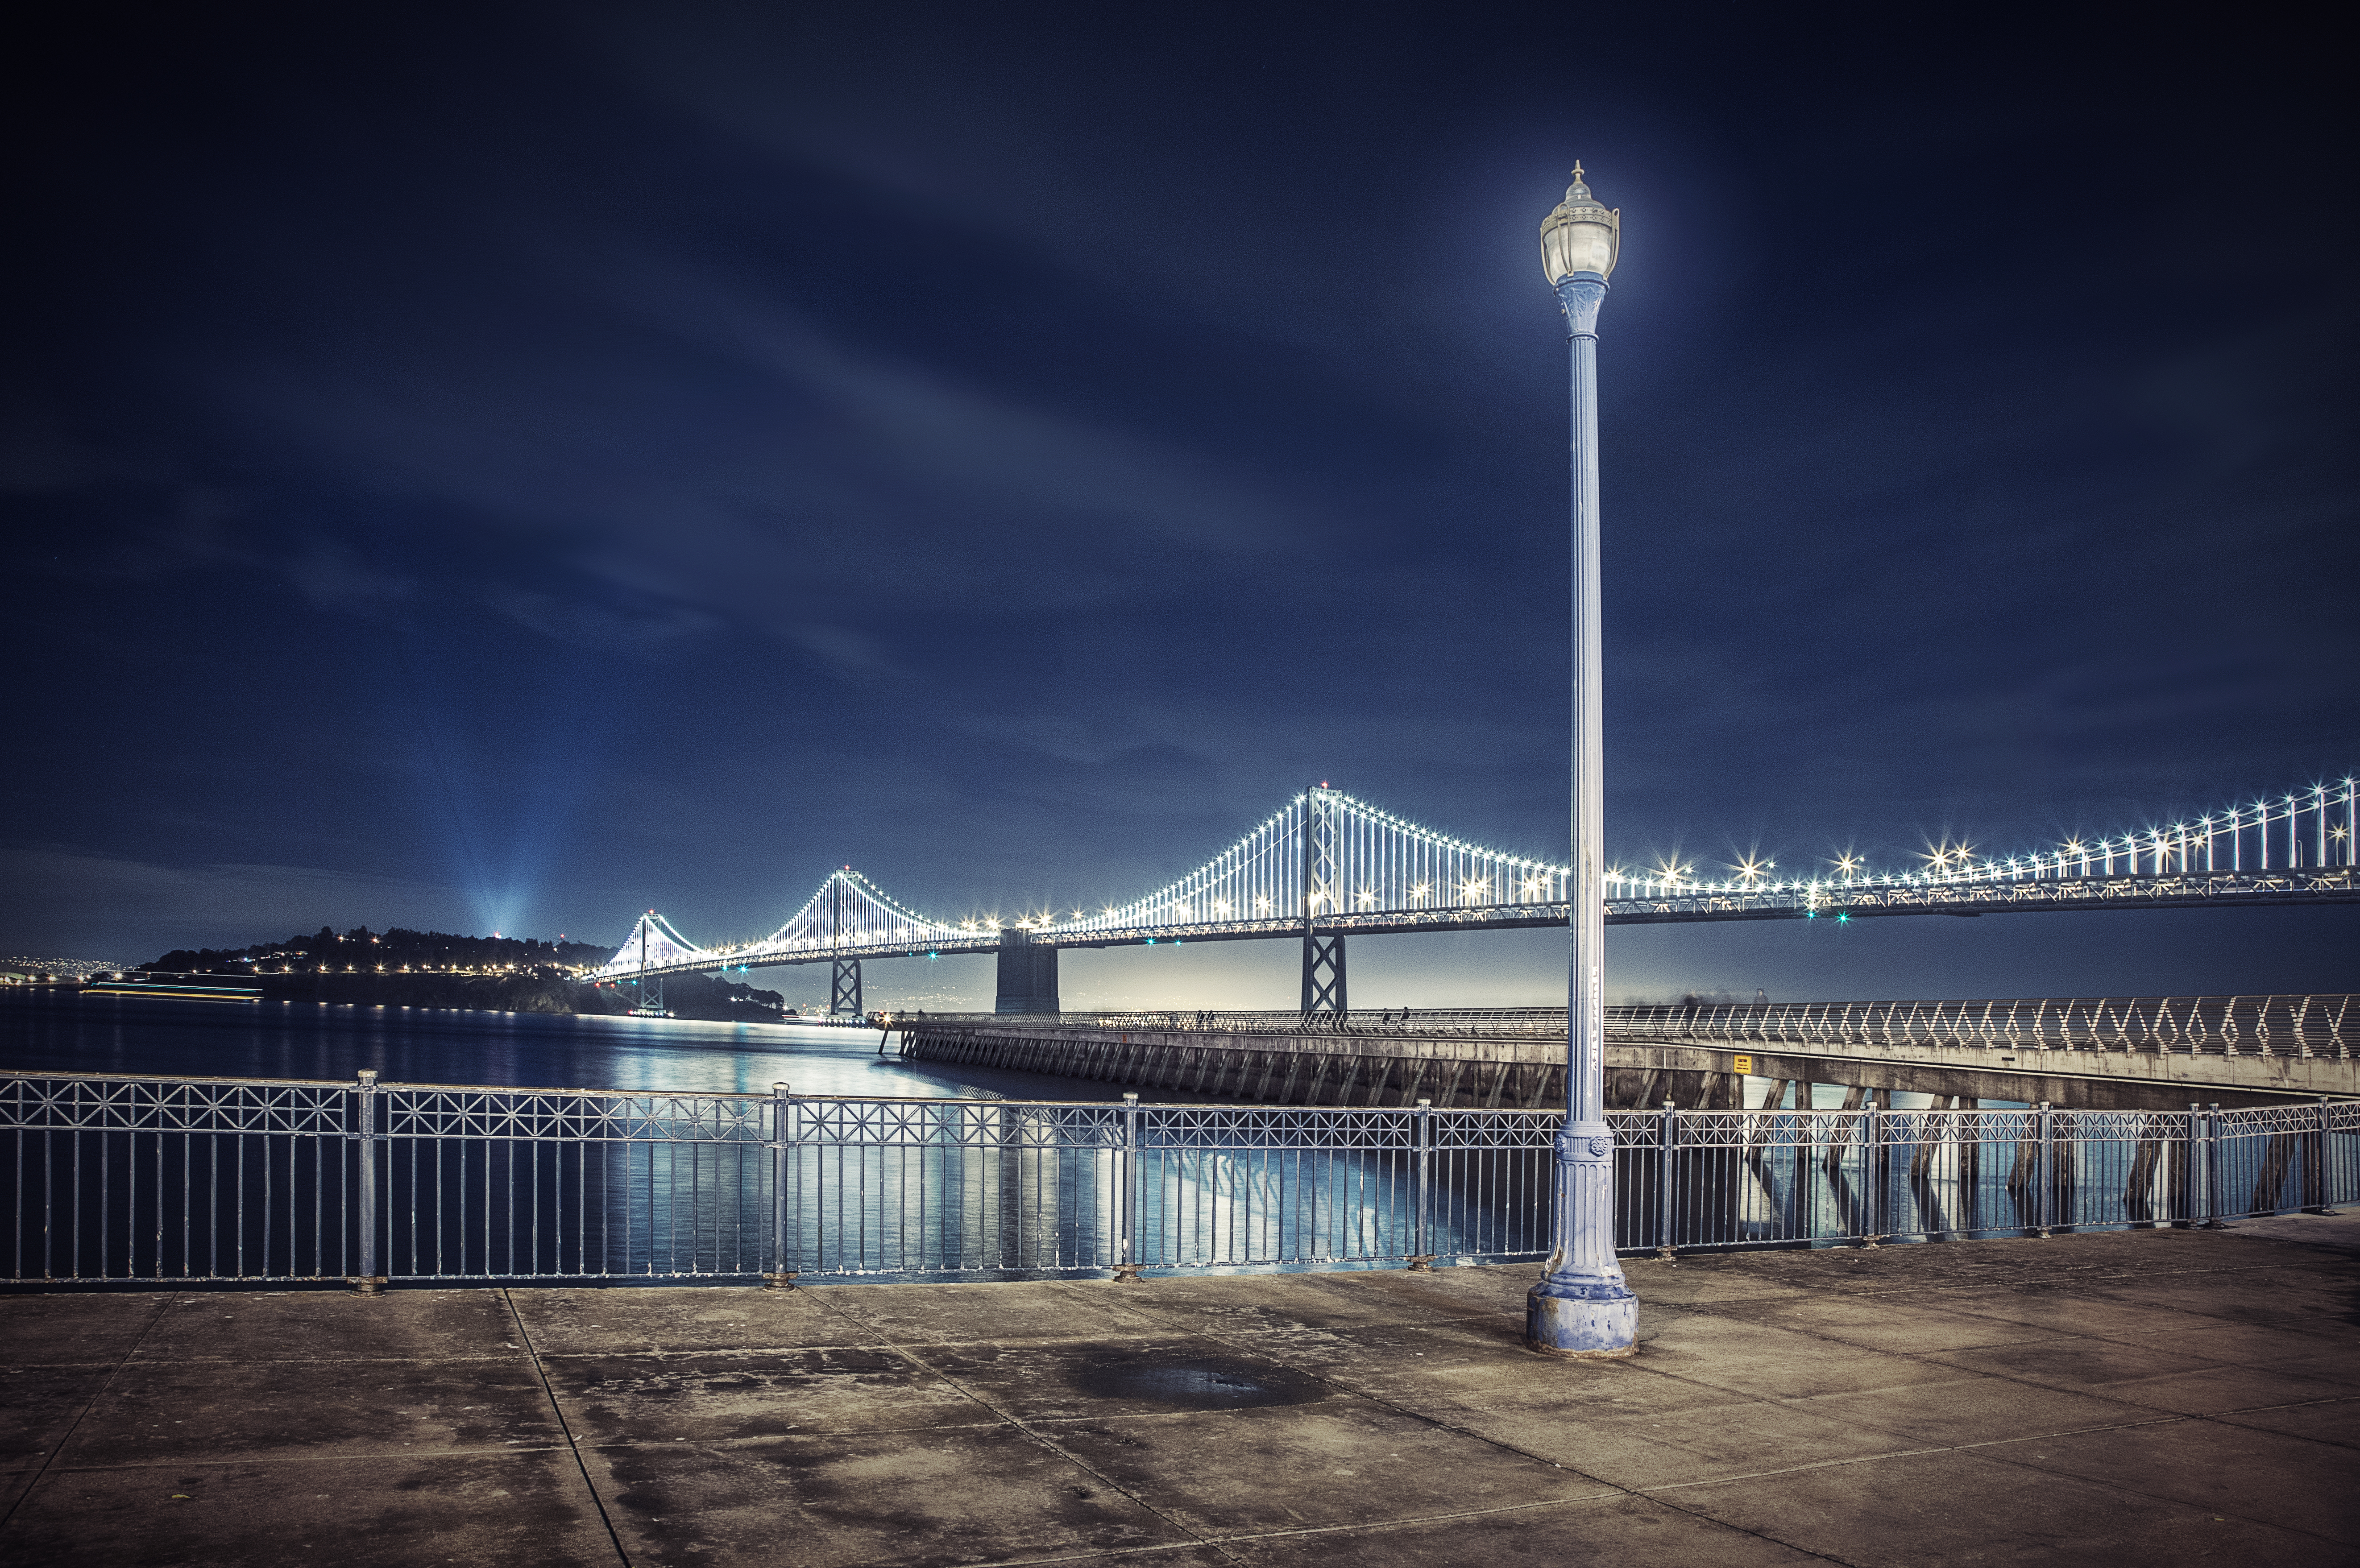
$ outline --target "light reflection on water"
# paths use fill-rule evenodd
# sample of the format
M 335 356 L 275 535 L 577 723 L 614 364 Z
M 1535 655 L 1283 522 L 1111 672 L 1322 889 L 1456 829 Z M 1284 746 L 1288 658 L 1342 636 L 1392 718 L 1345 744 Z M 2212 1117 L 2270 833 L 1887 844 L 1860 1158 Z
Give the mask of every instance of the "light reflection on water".
M 386 1083 L 766 1094 L 781 1080 L 799 1094 L 1108 1102 L 1117 1085 L 880 1056 L 874 1029 L 267 1003 L 255 1007 L 36 994 L 0 996 L 0 1065 L 23 1071 L 342 1080 L 374 1067 Z M 413 1274 L 454 1277 L 461 1258 L 476 1272 L 561 1272 L 561 1235 L 580 1235 L 602 1271 L 716 1273 L 759 1269 L 769 1233 L 762 1161 L 747 1147 L 634 1147 L 573 1154 L 570 1179 L 551 1149 L 469 1149 L 458 1143 L 402 1148 L 387 1172 Z M 1536 1247 L 1546 1199 L 1545 1155 L 1533 1150 L 1436 1158 L 1428 1232 L 1415 1243 L 1408 1165 L 1397 1156 L 1344 1150 L 1209 1147 L 1144 1152 L 1135 1256 L 1148 1264 L 1225 1267 L 1251 1260 L 1519 1253 Z M 1120 1221 L 1110 1153 L 1098 1149 L 798 1149 L 792 1261 L 825 1272 L 1100 1269 L 1112 1265 Z M 1876 1178 L 1858 1152 L 1685 1150 L 1668 1174 L 1642 1149 L 1617 1159 L 1623 1244 L 1652 1247 L 1665 1217 L 1678 1210 L 1675 1233 L 1751 1243 L 1857 1235 L 1864 1222 L 1863 1184 L 1883 1181 L 1884 1230 L 1896 1238 L 1938 1228 L 2019 1228 L 2038 1223 L 2016 1145 L 1996 1142 L 1976 1149 L 1897 1149 Z M 2171 1170 L 2125 1144 L 2081 1153 L 2053 1213 L 2120 1224 L 2125 1205 L 2171 1214 Z M 1180 1103 L 1198 1096 L 1147 1091 L 1142 1099 Z M 1822 1108 L 1844 1091 L 1819 1085 Z
M 277 1003 L 245 1005 L 82 998 L 67 992 L 0 996 L 0 1068 L 161 1077 L 352 1081 L 361 1069 L 376 1069 L 384 1083 L 767 1094 L 781 1081 L 799 1094 L 1073 1101 L 1113 1099 L 1119 1089 L 1042 1075 L 923 1063 L 880 1055 L 876 1029 Z M 759 1272 L 770 1240 L 768 1155 L 743 1142 L 564 1145 L 461 1138 L 393 1138 L 384 1156 L 389 1272 L 413 1278 L 568 1273 L 666 1275 Z M 268 1257 L 267 1272 L 349 1272 L 351 1237 L 291 1214 L 278 1214 L 266 1237 L 259 1211 L 205 1226 L 168 1262 L 147 1235 L 168 1207 L 176 1236 L 186 1206 L 156 1188 L 163 1157 L 219 1151 L 202 1138 L 111 1151 L 126 1172 L 145 1162 L 146 1179 L 117 1177 L 111 1199 L 94 1188 L 77 1222 L 82 1250 L 117 1274 L 179 1269 L 180 1254 Z M 1019 1254 L 1099 1250 L 1088 1207 L 1053 1192 L 1027 1219 L 1046 1222 L 1047 1236 L 1026 1236 Z M 220 1142 L 288 1193 L 318 1165 L 319 1150 L 280 1138 L 253 1137 Z M 15 1206 L 37 1249 L 45 1222 L 39 1207 Z M 880 1193 L 862 1203 L 872 1224 L 888 1217 Z M 117 1213 L 137 1184 L 140 1215 Z
M 859 1029 L 265 1002 L 260 1006 L 89 998 L 43 992 L 0 998 L 0 1066 L 26 1071 L 265 1078 L 348 1079 L 367 1067 L 390 1083 L 768 1094 L 781 1080 L 800 1094 L 1083 1100 L 1118 1097 L 1113 1087 L 1044 1075 L 909 1062 L 877 1054 L 878 1031 Z
M 875 1029 L 264 1003 L 261 1007 L 47 996 L 0 998 L 0 1065 L 27 1071 L 345 1081 L 372 1067 L 384 1083 L 767 1094 L 781 1081 L 800 1095 L 1109 1102 L 1121 1094 L 1114 1084 L 881 1057 Z M 385 1156 L 393 1274 L 413 1278 L 595 1272 L 668 1276 L 759 1271 L 770 1235 L 767 1157 L 753 1144 L 488 1145 L 463 1138 L 395 1138 Z M 792 1265 L 833 1273 L 1101 1269 L 1119 1260 L 1114 1153 L 1103 1148 L 915 1147 L 795 1151 L 789 1243 Z M 1148 1154 L 1138 1221 L 1142 1261 L 1221 1265 L 1253 1259 L 1389 1256 L 1412 1250 L 1407 1165 L 1399 1158 L 1309 1149 L 1196 1149 Z M 1433 1251 L 1461 1247 L 1460 1224 L 1438 1215 Z M 1143 1101 L 1201 1101 L 1202 1096 L 1146 1091 Z

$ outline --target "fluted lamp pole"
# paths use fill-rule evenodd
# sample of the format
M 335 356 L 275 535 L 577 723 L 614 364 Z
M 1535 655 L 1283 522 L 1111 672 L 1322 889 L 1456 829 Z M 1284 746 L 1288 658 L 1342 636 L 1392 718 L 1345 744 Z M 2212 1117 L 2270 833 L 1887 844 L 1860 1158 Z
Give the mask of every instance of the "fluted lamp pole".
M 1559 297 L 1571 337 L 1572 595 L 1572 850 L 1569 894 L 1570 967 L 1566 1121 L 1554 1140 L 1555 1199 L 1553 1248 L 1545 1276 L 1528 1293 L 1526 1344 L 1534 1351 L 1562 1357 L 1607 1358 L 1631 1355 L 1635 1345 L 1636 1303 L 1614 1254 L 1613 1141 L 1604 1110 L 1602 757 L 1601 684 L 1599 498 L 1596 398 L 1596 322 L 1619 249 L 1619 215 L 1595 200 L 1577 163 L 1573 184 L 1540 229 L 1546 278 Z

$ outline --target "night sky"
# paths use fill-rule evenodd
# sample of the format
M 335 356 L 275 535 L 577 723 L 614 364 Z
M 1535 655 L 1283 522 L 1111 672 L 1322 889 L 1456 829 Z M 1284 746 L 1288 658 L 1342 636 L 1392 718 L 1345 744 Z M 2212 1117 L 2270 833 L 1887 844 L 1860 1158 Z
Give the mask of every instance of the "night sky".
M 1566 347 L 1535 236 L 1578 157 L 1625 229 L 1601 332 L 1610 849 L 1715 866 L 1752 850 L 1799 869 L 1847 847 L 1895 866 L 1944 836 L 2005 855 L 2343 777 L 2356 765 L 2353 97 L 2341 52 L 2284 15 L 2029 12 L 1536 7 L 350 6 L 56 9 L 16 38 L 5 477 L 12 734 L 0 843 L 0 953 L 126 959 L 358 923 L 615 940 L 650 905 L 704 942 L 767 931 L 840 864 L 948 919 L 1136 896 L 1201 860 L 1318 779 L 1452 833 L 1555 859 L 1568 853 Z M 2055 915 L 1617 931 L 1610 990 L 1817 996 L 2360 988 L 2360 910 Z M 1564 993 L 1560 934 L 1355 941 L 1355 1001 L 1538 1000 Z M 1293 1004 L 1295 950 L 1264 942 L 1068 957 L 1066 1003 Z M 869 1000 L 989 998 L 989 960 L 870 965 Z M 824 972 L 767 980 L 824 995 Z

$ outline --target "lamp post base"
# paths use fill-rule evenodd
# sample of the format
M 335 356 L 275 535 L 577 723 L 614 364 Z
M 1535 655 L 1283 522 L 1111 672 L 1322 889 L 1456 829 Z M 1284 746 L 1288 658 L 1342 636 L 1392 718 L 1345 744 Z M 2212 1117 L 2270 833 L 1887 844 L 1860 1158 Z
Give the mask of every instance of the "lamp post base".
M 1566 1284 L 1545 1279 L 1532 1287 L 1527 1296 L 1526 1347 L 1536 1353 L 1559 1358 L 1609 1359 L 1631 1356 L 1636 1351 L 1636 1297 L 1618 1282 Z

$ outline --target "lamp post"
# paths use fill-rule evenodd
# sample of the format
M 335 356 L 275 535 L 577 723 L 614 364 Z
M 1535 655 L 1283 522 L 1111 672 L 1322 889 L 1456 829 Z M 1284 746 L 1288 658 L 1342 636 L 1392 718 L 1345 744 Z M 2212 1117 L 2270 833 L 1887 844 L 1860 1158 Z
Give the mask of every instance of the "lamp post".
M 1555 1138 L 1554 1247 L 1544 1277 L 1528 1293 L 1526 1345 L 1536 1352 L 1562 1357 L 1605 1358 L 1629 1356 L 1635 1346 L 1636 1303 L 1614 1254 L 1613 1138 L 1604 1113 L 1602 957 L 1603 952 L 1602 791 L 1596 372 L 1596 321 L 1619 250 L 1619 211 L 1609 211 L 1591 195 L 1579 163 L 1565 198 L 1541 225 L 1545 274 L 1559 298 L 1570 332 L 1573 598 L 1572 855 L 1569 895 L 1570 973 L 1566 1121 Z

